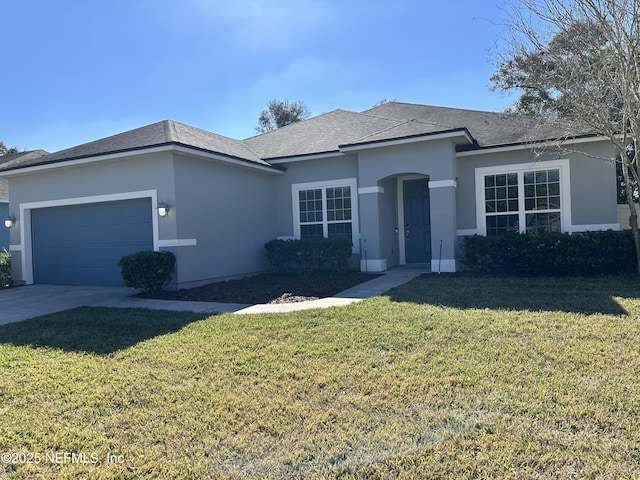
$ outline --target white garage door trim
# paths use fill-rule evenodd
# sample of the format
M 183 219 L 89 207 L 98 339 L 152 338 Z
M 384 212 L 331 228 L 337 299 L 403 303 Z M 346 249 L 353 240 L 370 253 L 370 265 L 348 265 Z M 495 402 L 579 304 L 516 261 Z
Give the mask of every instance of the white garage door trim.
M 122 193 L 61 199 L 46 201 L 22 203 L 19 207 L 21 220 L 20 225 L 22 244 L 22 270 L 26 284 L 34 284 L 31 220 L 31 211 L 35 209 L 43 208 L 107 202 L 145 198 L 151 198 L 151 204 L 152 212 L 156 212 L 158 203 L 157 198 L 157 190 L 146 190 L 144 191 L 126 192 Z M 161 243 L 159 239 L 158 216 L 152 213 L 153 247 L 154 250 L 159 250 Z

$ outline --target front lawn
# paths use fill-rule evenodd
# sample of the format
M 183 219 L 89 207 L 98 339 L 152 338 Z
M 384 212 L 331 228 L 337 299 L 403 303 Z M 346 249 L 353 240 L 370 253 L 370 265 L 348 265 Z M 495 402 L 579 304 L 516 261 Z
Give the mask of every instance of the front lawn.
M 208 318 L 188 313 L 84 308 L 0 327 L 0 455 L 0 478 L 346 478 L 640 478 L 640 281 L 636 278 L 524 279 L 431 275 L 417 279 L 385 296 L 340 308 L 258 316 L 222 315 Z

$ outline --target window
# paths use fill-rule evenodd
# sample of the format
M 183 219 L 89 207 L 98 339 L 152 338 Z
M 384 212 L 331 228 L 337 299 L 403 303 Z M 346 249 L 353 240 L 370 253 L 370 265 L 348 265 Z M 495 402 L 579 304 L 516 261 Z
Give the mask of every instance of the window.
M 317 182 L 293 185 L 294 215 L 294 233 L 297 238 L 313 238 L 324 237 L 331 238 L 343 236 L 351 239 L 354 244 L 354 250 L 357 250 L 356 243 L 357 215 L 356 204 L 356 182 L 354 178 L 333 182 Z
M 568 176 L 568 160 L 547 162 L 539 162 L 535 167 L 516 165 L 501 167 L 476 168 L 476 185 L 482 195 L 478 218 L 479 227 L 488 235 L 499 235 L 513 233 L 537 231 L 537 232 L 562 232 L 563 212 L 568 209 L 568 185 L 562 190 L 562 175 Z

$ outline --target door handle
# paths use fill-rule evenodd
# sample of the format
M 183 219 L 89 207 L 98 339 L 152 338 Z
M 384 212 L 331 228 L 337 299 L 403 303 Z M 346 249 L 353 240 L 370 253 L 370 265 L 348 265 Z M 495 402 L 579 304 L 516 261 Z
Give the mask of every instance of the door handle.
M 408 227 L 410 226 L 407 223 L 405 226 L 405 237 L 408 238 L 409 238 L 409 234 L 410 232 Z

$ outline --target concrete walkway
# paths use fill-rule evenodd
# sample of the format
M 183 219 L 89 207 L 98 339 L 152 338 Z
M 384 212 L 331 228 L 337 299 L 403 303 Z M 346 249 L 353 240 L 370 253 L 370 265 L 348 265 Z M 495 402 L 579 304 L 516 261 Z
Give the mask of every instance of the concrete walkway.
M 380 276 L 339 293 L 332 297 L 303 302 L 279 304 L 261 304 L 250 306 L 234 312 L 238 314 L 277 313 L 281 313 L 318 308 L 325 308 L 346 305 L 376 296 L 378 296 L 391 289 L 406 283 L 424 273 L 428 273 L 429 269 L 405 268 L 398 268 L 386 272 Z
M 0 290 L 0 325 L 23 320 L 82 306 L 90 306 L 124 308 L 142 308 L 181 311 L 191 311 L 199 313 L 233 313 L 238 314 L 281 313 L 318 308 L 325 308 L 350 304 L 368 298 L 380 295 L 393 288 L 401 285 L 424 273 L 429 273 L 428 269 L 400 267 L 386 272 L 380 276 L 344 291 L 333 297 L 304 302 L 281 304 L 261 304 L 257 305 L 204 302 L 195 302 L 134 298 L 135 290 L 123 287 L 72 286 L 34 285 Z

